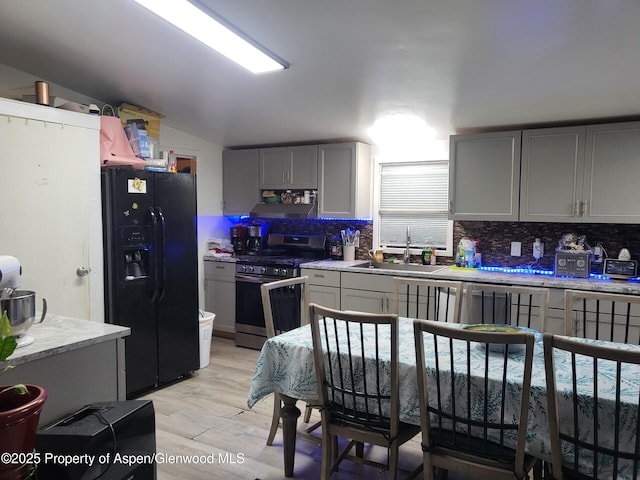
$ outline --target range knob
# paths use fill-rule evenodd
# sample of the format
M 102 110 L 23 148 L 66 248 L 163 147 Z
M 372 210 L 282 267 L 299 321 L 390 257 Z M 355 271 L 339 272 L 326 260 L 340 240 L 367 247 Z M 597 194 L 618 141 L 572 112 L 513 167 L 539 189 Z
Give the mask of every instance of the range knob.
M 247 270 L 249 273 L 253 273 L 254 272 L 254 268 L 253 266 L 249 266 L 248 265 Z
M 247 271 L 247 267 L 244 265 L 243 264 L 240 268 L 241 272 L 245 272 Z
M 259 267 L 259 271 L 258 273 L 262 274 L 266 274 L 267 270 L 267 268 L 263 266 L 261 267 Z
M 586 264 L 586 262 L 582 259 L 578 259 L 576 262 L 577 267 L 582 268 L 584 268 Z
M 287 269 L 283 268 L 281 269 L 280 270 L 280 275 L 283 276 L 287 276 L 288 272 Z
M 275 275 L 279 275 L 280 271 L 280 269 L 278 268 L 274 268 L 273 270 L 273 274 Z

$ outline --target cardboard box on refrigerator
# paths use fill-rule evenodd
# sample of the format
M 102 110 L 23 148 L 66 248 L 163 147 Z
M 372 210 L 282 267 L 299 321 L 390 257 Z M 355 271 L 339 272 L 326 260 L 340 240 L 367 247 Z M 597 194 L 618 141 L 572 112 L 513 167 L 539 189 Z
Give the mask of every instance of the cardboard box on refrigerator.
M 158 139 L 160 135 L 160 127 L 161 119 L 166 117 L 164 115 L 144 108 L 132 105 L 127 103 L 123 103 L 117 107 L 117 114 L 121 120 L 124 129 L 128 121 L 143 119 L 145 124 L 145 128 L 149 137 Z

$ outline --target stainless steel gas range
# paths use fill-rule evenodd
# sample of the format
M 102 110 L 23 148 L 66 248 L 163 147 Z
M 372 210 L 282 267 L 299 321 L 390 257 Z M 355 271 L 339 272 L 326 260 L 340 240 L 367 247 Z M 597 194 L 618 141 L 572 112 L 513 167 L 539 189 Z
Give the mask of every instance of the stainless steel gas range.
M 237 257 L 235 281 L 236 287 L 236 332 L 235 337 L 236 345 L 256 349 L 260 349 L 266 340 L 266 331 L 261 296 L 260 285 L 278 280 L 300 276 L 300 264 L 328 257 L 326 237 L 319 235 L 305 235 L 269 234 L 266 248 L 251 255 L 241 255 Z M 299 286 L 292 301 L 300 302 Z M 297 318 L 292 321 L 299 326 L 301 318 Z

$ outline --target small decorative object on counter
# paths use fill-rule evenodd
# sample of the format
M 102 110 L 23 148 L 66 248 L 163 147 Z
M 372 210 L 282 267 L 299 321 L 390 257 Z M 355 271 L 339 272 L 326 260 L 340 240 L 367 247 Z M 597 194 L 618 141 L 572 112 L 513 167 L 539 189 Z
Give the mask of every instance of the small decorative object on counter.
M 431 247 L 427 246 L 423 249 L 422 254 L 422 265 L 426 265 L 430 264 L 433 251 Z
M 343 256 L 342 247 L 342 242 L 340 236 L 335 236 L 331 239 L 330 246 L 330 256 L 332 260 L 342 260 Z
M 435 266 L 437 263 L 436 253 L 435 248 L 432 248 L 430 258 L 430 265 L 431 265 Z
M 456 262 L 456 266 L 461 267 L 472 268 L 476 268 L 480 266 L 477 264 L 476 249 L 479 242 L 478 240 L 471 240 L 467 238 L 462 238 L 459 242 L 457 250 Z

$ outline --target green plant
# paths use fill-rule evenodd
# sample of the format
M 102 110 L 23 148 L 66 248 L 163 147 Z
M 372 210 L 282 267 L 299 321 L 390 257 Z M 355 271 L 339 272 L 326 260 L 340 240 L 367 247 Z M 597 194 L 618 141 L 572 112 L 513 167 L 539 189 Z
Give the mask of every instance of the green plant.
M 15 338 L 11 335 L 12 331 L 11 325 L 6 311 L 4 311 L 0 320 L 0 362 L 4 361 L 15 351 L 17 344 Z M 7 387 L 6 387 L 0 391 L 0 395 L 8 391 L 14 390 L 21 394 L 26 394 L 28 390 L 24 384 L 19 384 Z M 14 367 L 11 365 L 7 365 L 0 371 L 0 375 Z

